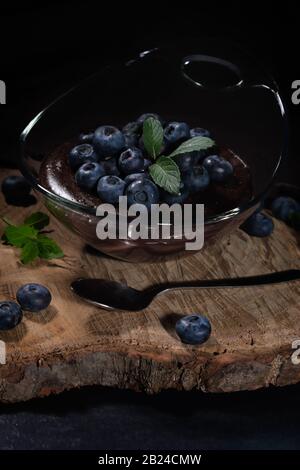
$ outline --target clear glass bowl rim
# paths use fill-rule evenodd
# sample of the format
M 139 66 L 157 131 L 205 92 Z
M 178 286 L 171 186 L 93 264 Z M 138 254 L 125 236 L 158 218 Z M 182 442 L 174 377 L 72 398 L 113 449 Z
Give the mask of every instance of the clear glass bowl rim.
M 36 115 L 27 125 L 20 134 L 20 154 L 21 158 L 19 164 L 20 171 L 28 181 L 34 190 L 38 191 L 47 198 L 59 205 L 80 213 L 92 215 L 96 216 L 96 212 L 97 208 L 84 205 L 64 198 L 50 191 L 46 188 L 42 186 L 30 171 L 26 162 L 26 141 L 31 131 L 38 121 L 46 116 L 48 111 L 64 98 L 81 87 L 88 81 L 97 77 L 103 72 L 114 67 L 109 65 L 99 71 L 81 80 L 75 85 L 60 95 Z M 264 189 L 251 199 L 230 210 L 205 218 L 205 224 L 214 223 L 223 220 L 228 220 L 255 206 L 264 198 L 271 186 L 282 162 L 287 153 L 288 141 L 288 120 L 284 100 L 279 91 L 277 84 L 273 78 L 269 76 L 273 85 L 271 89 L 278 104 L 283 122 L 283 138 L 282 147 L 275 167 Z M 140 52 L 136 57 L 130 58 L 130 62 L 135 62 L 141 60 L 144 56 L 160 50 L 160 48 L 156 48 L 149 50 Z M 126 59 L 123 63 L 127 63 Z

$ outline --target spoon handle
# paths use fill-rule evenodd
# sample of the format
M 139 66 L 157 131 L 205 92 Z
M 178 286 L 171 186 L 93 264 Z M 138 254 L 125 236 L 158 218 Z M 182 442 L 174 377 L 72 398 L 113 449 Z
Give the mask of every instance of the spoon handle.
M 217 279 L 201 280 L 185 281 L 164 283 L 153 287 L 151 290 L 156 295 L 164 291 L 172 289 L 199 288 L 226 287 L 241 287 L 265 285 L 286 282 L 300 279 L 300 269 L 289 269 L 291 270 L 280 271 L 266 274 L 243 277 L 229 278 Z

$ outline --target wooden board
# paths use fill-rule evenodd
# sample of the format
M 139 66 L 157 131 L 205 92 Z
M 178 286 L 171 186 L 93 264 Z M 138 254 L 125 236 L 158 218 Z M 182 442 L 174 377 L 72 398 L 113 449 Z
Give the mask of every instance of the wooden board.
M 50 287 L 53 297 L 52 305 L 40 315 L 25 313 L 23 322 L 13 330 L 0 333 L 0 339 L 6 343 L 7 355 L 6 365 L 0 365 L 0 400 L 4 402 L 22 401 L 80 386 L 98 384 L 155 393 L 170 388 L 181 390 L 198 389 L 207 392 L 225 392 L 255 389 L 272 385 L 283 385 L 300 381 L 300 365 L 294 365 L 291 360 L 293 340 L 300 339 L 300 282 L 266 287 L 179 291 L 158 297 L 144 312 L 110 312 L 101 310 L 76 298 L 69 289 L 70 281 L 81 276 L 103 277 L 125 282 L 138 289 L 159 281 L 250 275 L 294 267 L 300 268 L 300 236 L 276 219 L 274 235 L 266 239 L 251 238 L 239 230 L 217 245 L 196 255 L 158 264 L 130 264 L 89 253 L 77 237 L 52 218 L 53 236 L 63 248 L 66 255 L 64 259 L 37 263 L 31 267 L 22 266 L 18 259 L 17 250 L 8 246 L 0 245 L 0 300 L 14 299 L 19 286 L 29 281 L 42 283 Z M 197 347 L 182 344 L 174 333 L 174 323 L 179 316 L 201 311 L 208 316 L 212 324 L 212 336 L 203 346 Z M 42 204 L 23 209 L 5 205 L 1 194 L 1 213 L 17 223 L 21 222 L 26 214 L 38 209 Z

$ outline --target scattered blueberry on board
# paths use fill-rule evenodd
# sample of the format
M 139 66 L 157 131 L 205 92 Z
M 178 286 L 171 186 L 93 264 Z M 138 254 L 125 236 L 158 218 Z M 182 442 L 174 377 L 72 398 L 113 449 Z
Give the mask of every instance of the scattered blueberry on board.
M 285 222 L 289 222 L 291 217 L 293 213 L 298 212 L 300 211 L 300 204 L 294 199 L 290 197 L 283 196 L 279 196 L 273 201 L 271 206 L 272 214 L 277 218 Z
M 205 316 L 197 314 L 191 314 L 193 315 L 188 315 L 181 318 L 176 322 L 175 329 L 179 337 L 183 343 L 194 345 L 199 345 L 207 341 L 211 333 L 211 325 L 209 320 Z
M 255 212 L 241 225 L 241 229 L 251 236 L 260 237 L 264 237 L 268 236 L 272 233 L 274 229 L 274 225 L 273 220 L 262 212 Z
M 272 201 L 271 207 L 272 215 L 278 219 L 283 221 L 290 226 L 297 230 L 300 230 L 300 206 L 299 202 L 292 198 L 287 196 L 278 196 Z M 274 222 L 269 216 L 261 212 L 264 203 L 261 203 L 259 208 L 241 225 L 241 229 L 251 236 L 262 237 L 270 236 L 274 229 Z
M 0 301 L 0 330 L 7 330 L 15 328 L 21 321 L 23 317 L 23 310 L 27 310 L 33 312 L 38 312 L 47 308 L 51 302 L 52 298 L 51 294 L 48 288 L 38 283 L 28 283 L 19 288 L 16 294 L 17 302 L 11 301 Z
M 0 302 L 0 330 L 8 330 L 14 328 L 21 322 L 23 314 L 20 306 L 18 303 L 11 301 L 4 301 Z
M 48 288 L 40 284 L 36 283 L 28 283 L 19 288 L 16 295 L 17 300 L 23 310 L 26 310 L 34 312 L 38 312 L 47 308 L 51 302 L 52 298 L 51 294 Z
M 183 204 L 191 194 L 203 192 L 211 183 L 218 184 L 225 184 L 234 171 L 230 162 L 218 155 L 209 155 L 217 150 L 215 143 L 211 138 L 210 131 L 201 127 L 192 128 L 185 122 L 176 121 L 166 122 L 156 113 L 144 113 L 134 120 L 127 123 L 120 129 L 112 125 L 102 125 L 93 132 L 80 133 L 78 145 L 71 149 L 69 156 L 70 165 L 74 173 L 75 182 L 84 190 L 91 192 L 99 197 L 102 202 L 117 204 L 120 196 L 127 195 L 129 204 L 138 203 L 143 204 L 149 209 L 153 203 L 164 202 L 168 204 L 178 203 Z M 165 159 L 170 156 L 178 168 L 177 182 L 173 190 L 168 183 L 161 181 L 167 177 L 158 177 L 153 169 L 153 165 L 158 163 L 161 157 Z M 199 143 L 192 143 L 197 146 L 192 148 L 188 146 L 186 152 L 177 152 L 179 146 L 197 138 Z M 145 130 L 151 120 L 155 130 L 151 135 L 151 144 Z M 158 148 L 155 143 L 155 139 L 159 139 Z M 203 137 L 202 146 L 199 141 Z M 174 174 L 169 177 L 174 180 Z M 167 175 L 167 170 L 163 170 Z
M 1 189 L 4 196 L 7 204 L 17 206 L 27 207 L 36 203 L 36 198 L 30 194 L 31 190 L 31 186 L 23 176 L 19 175 L 10 175 L 5 178 L 2 182 Z

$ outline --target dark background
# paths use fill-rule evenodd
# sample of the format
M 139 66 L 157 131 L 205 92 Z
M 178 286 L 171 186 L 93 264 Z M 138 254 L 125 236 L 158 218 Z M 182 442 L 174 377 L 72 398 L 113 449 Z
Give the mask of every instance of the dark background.
M 20 5 L 15 2 L 1 8 L 0 44 L 1 48 L 0 79 L 5 81 L 7 86 L 7 104 L 0 107 L 0 161 L 2 165 L 17 165 L 19 133 L 31 117 L 50 101 L 79 80 L 114 60 L 134 55 L 138 51 L 193 34 L 200 38 L 207 35 L 234 40 L 255 56 L 273 73 L 287 102 L 291 131 L 289 155 L 278 176 L 281 181 L 299 183 L 298 131 L 300 107 L 291 104 L 291 82 L 300 78 L 297 48 L 299 31 L 298 18 L 292 2 L 285 2 L 276 12 L 273 5 L 236 3 L 230 6 L 219 3 L 195 2 L 139 3 L 129 8 L 128 4 L 95 4 L 87 0 L 78 5 L 73 2 L 42 2 L 37 6 L 30 2 Z M 127 392 L 96 388 L 66 393 L 61 396 L 17 405 L 0 407 L 0 449 L 88 449 L 296 449 L 300 447 L 299 418 L 299 385 L 279 390 L 271 389 L 258 392 L 211 396 L 195 393 L 186 394 L 169 392 L 153 397 Z

